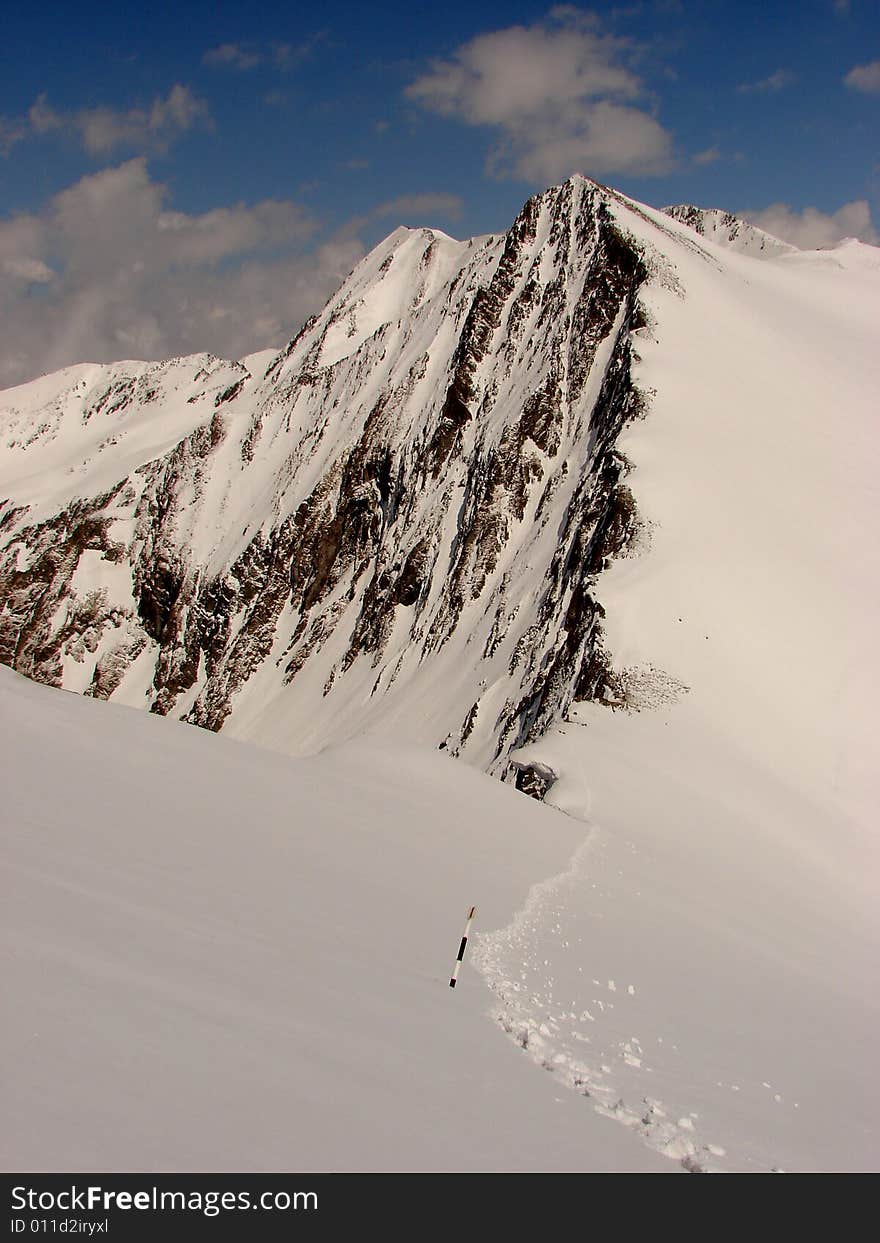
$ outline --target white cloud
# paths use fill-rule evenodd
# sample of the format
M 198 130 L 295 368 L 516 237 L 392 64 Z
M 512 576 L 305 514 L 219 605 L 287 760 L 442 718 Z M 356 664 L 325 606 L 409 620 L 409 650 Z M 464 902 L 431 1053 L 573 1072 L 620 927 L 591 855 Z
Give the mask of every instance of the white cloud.
M 291 70 L 310 58 L 313 54 L 316 48 L 328 38 L 328 30 L 319 30 L 300 44 L 278 43 L 272 45 L 272 58 L 276 67 L 283 72 Z
M 73 116 L 82 114 L 68 114 L 66 118 L 51 107 L 45 94 L 38 96 L 28 111 L 26 122 L 25 134 L 28 126 L 33 134 L 40 136 L 58 129 L 62 128 L 67 124 L 73 124 Z
M 223 44 L 207 50 L 202 57 L 203 64 L 213 68 L 245 72 L 267 63 L 282 72 L 287 72 L 297 67 L 312 55 L 316 47 L 326 39 L 328 31 L 320 30 L 300 44 L 281 42 L 263 45 L 261 50 L 256 45 L 233 42 Z
M 698 165 L 708 165 L 716 162 L 722 158 L 720 149 L 716 144 L 699 152 L 695 153 L 692 157 L 693 162 Z
M 281 346 L 309 313 L 318 309 L 364 252 L 359 238 L 351 232 L 314 248 L 315 222 L 301 206 L 289 201 L 268 200 L 251 206 L 240 205 L 192 215 L 167 209 L 165 187 L 152 180 L 142 157 L 86 177 L 53 198 L 41 212 L 0 220 L 0 314 L 5 328 L 0 340 L 0 388 L 78 361 L 105 361 L 127 357 L 158 358 L 206 350 L 233 358 L 267 346 Z
M 529 27 L 517 26 L 478 36 L 457 49 L 452 59 L 436 62 L 405 91 L 409 98 L 426 109 L 471 125 L 495 129 L 499 139 L 488 160 L 489 171 L 539 183 L 566 177 L 572 171 L 658 173 L 671 165 L 671 136 L 649 113 L 633 105 L 645 93 L 639 77 L 623 62 L 630 47 L 626 40 L 601 34 L 596 20 L 568 6 L 559 6 L 545 20 Z
M 17 278 L 27 284 L 42 284 L 50 282 L 54 276 L 53 270 L 40 260 L 32 258 L 15 256 L 2 260 L 2 271 L 9 276 Z
M 256 67 L 261 63 L 262 57 L 258 52 L 236 43 L 227 43 L 205 51 L 202 62 L 211 67 L 220 68 L 228 68 L 239 71 L 246 71 Z
M 873 245 L 880 244 L 880 235 L 874 226 L 869 205 L 866 200 L 857 200 L 844 205 L 833 213 L 824 213 L 810 206 L 798 212 L 784 203 L 776 203 L 760 211 L 745 211 L 740 214 L 749 221 L 765 231 L 802 249 L 816 249 L 835 245 L 846 237 L 853 237 Z
M 847 73 L 843 80 L 848 87 L 866 93 L 880 93 L 880 59 L 866 64 L 856 66 Z
M 53 108 L 45 95 L 38 96 L 25 117 L 11 120 L 0 118 L 0 150 L 6 155 L 14 144 L 30 137 L 39 137 L 54 131 L 69 133 L 77 138 L 87 153 L 96 156 L 106 155 L 120 148 L 144 153 L 165 151 L 173 142 L 198 124 L 211 124 L 208 106 L 186 86 L 175 84 L 165 98 L 157 97 L 148 108 L 120 109 L 101 107 L 60 112 Z
M 0 154 L 6 156 L 16 144 L 28 137 L 28 126 L 26 122 L 16 118 L 7 118 L 0 116 Z
M 781 68 L 764 78 L 750 83 L 742 83 L 736 89 L 741 93 L 776 93 L 795 83 L 796 77 L 791 71 Z

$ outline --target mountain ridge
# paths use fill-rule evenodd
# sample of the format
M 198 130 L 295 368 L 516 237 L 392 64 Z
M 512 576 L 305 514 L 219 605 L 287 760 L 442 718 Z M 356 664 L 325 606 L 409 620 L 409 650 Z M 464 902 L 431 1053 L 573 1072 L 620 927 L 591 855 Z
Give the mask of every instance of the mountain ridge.
M 795 252 L 798 248 L 770 234 L 740 217 L 718 208 L 704 209 L 686 203 L 662 208 L 665 214 L 691 228 L 700 235 L 743 253 L 754 255 L 778 256 Z
M 617 424 L 640 409 L 628 376 L 628 332 L 643 271 L 637 252 L 622 244 L 600 192 L 575 181 L 528 202 L 507 235 L 458 243 L 427 230 L 396 230 L 363 261 L 321 315 L 310 321 L 259 377 L 242 365 L 203 360 L 184 403 L 210 409 L 162 460 L 155 456 L 91 500 L 90 520 L 79 500 L 71 499 L 66 518 L 34 526 L 7 508 L 3 527 L 56 553 L 60 536 L 70 555 L 95 552 L 105 561 L 133 555 L 133 607 L 100 609 L 93 595 L 85 618 L 68 604 L 61 628 L 51 629 L 74 572 L 67 563 L 54 573 L 34 616 L 19 568 L 5 561 L 6 661 L 36 679 L 63 685 L 66 665 L 97 639 L 103 645 L 85 693 L 107 698 L 149 642 L 158 646 L 151 711 L 175 713 L 214 729 L 223 724 L 237 688 L 269 654 L 288 593 L 299 612 L 285 648 L 285 675 L 293 680 L 329 626 L 326 608 L 345 611 L 335 590 L 344 573 L 361 580 L 372 561 L 350 645 L 325 677 L 335 681 L 359 655 L 382 656 L 395 610 L 416 609 L 407 647 L 418 629 L 424 655 L 447 643 L 464 609 L 493 577 L 508 530 L 547 507 L 535 491 L 547 458 L 559 457 L 562 424 L 584 390 L 596 352 L 609 341 L 590 411 L 578 410 L 568 436 L 574 445 L 590 422 L 589 477 L 568 516 L 569 543 L 588 511 L 593 535 L 581 554 L 592 573 L 626 538 L 629 507 L 612 444 Z M 299 426 L 297 448 L 273 461 L 275 526 L 263 523 L 244 545 L 221 535 L 184 587 L 180 540 L 167 539 L 169 510 L 196 537 L 179 493 L 203 483 L 205 464 L 232 434 L 243 397 L 262 383 L 261 403 L 238 438 L 238 458 L 246 470 L 266 435 L 275 443 L 292 432 L 291 411 L 272 412 L 321 386 L 331 408 L 344 407 L 326 451 L 313 403 Z M 600 613 L 583 580 L 569 584 L 562 558 L 548 571 L 564 582 L 560 607 L 539 619 L 541 649 L 521 647 L 519 657 L 534 665 L 549 654 L 561 704 L 574 693 L 602 693 L 601 649 L 582 650 Z M 447 505 L 454 497 L 446 469 L 469 425 L 480 424 L 471 459 L 455 483 L 465 494 L 455 530 L 419 513 L 418 497 L 427 486 Z M 80 417 L 84 423 L 156 400 L 147 367 L 140 377 L 116 377 Z M 497 395 L 477 377 L 502 321 L 508 399 L 519 406 L 516 421 L 485 426 Z M 498 726 L 490 762 L 498 758 L 506 736 L 524 742 L 541 714 L 546 695 L 533 678 Z M 227 639 L 232 597 L 254 605 L 231 668 L 218 647 L 218 617 Z M 426 560 L 447 565 L 446 584 L 421 620 Z M 446 395 L 414 404 L 397 420 L 394 412 L 424 380 L 431 352 L 440 354 L 428 382 Z M 523 333 L 527 318 L 546 334 L 559 316 L 564 323 L 538 361 Z M 280 478 L 299 467 L 315 474 L 314 484 L 291 501 Z M 468 741 L 476 699 L 454 731 L 434 740 L 454 749 Z M 396 312 L 420 313 L 425 322 L 417 350 Z M 562 265 L 579 246 L 566 280 L 533 277 L 540 265 Z M 107 532 L 124 521 L 134 525 L 135 537 L 125 555 Z M 512 372 L 540 365 L 546 374 L 520 394 Z M 197 683 L 200 659 L 208 665 L 208 683 L 182 713 L 180 700 Z M 506 606 L 499 596 L 494 605 L 493 645 L 501 643 Z M 390 376 L 380 376 L 396 318 L 397 352 Z M 388 528 L 404 528 L 403 542 L 386 549 Z M 107 649 L 105 631 L 122 632 L 126 640 Z M 566 641 L 548 653 L 561 622 Z M 455 324 L 450 332 L 447 302 L 452 301 Z M 228 512 L 228 496 L 215 502 Z
M 36 679 L 305 753 L 364 731 L 402 731 L 543 794 L 553 763 L 523 773 L 514 755 L 566 721 L 579 701 L 626 709 L 679 702 L 691 683 L 686 670 L 645 658 L 630 668 L 607 642 L 602 577 L 616 557 L 637 557 L 651 542 L 653 518 L 631 491 L 632 459 L 620 437 L 650 414 L 656 385 L 633 376 L 665 331 L 657 305 L 696 305 L 690 292 L 709 268 L 719 275 L 706 309 L 751 296 L 753 254 L 780 287 L 795 280 L 795 264 L 817 262 L 789 248 L 768 252 L 760 232 L 719 212 L 657 211 L 581 176 L 529 198 L 508 232 L 458 242 L 435 230 L 398 228 L 376 247 L 282 351 L 233 362 L 202 355 L 155 364 L 84 365 L 9 391 L 0 398 L 4 444 L 0 522 L 0 660 Z

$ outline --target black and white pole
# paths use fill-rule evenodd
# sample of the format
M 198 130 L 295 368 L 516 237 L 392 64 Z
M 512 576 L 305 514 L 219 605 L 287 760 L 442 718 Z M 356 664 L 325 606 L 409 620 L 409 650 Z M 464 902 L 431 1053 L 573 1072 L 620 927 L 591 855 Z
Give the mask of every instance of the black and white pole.
M 471 926 L 475 914 L 476 908 L 475 906 L 470 909 L 462 937 L 457 957 L 449 983 L 450 988 L 455 988 L 459 970 L 463 960 Z

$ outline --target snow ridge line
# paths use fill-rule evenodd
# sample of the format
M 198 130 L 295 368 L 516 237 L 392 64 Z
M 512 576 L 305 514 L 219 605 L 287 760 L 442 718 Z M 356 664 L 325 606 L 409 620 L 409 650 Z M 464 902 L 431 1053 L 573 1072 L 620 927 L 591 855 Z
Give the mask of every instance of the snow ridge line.
M 715 1159 L 726 1156 L 726 1150 L 718 1145 L 698 1142 L 691 1118 L 679 1118 L 660 1101 L 646 1095 L 636 1107 L 625 1103 L 607 1065 L 595 1065 L 572 1056 L 560 1028 L 567 1020 L 570 1035 L 582 1040 L 570 1025 L 585 1018 L 595 1022 L 592 1015 L 565 1010 L 563 1000 L 553 1000 L 553 980 L 547 960 L 542 961 L 543 996 L 524 983 L 539 961 L 536 948 L 540 936 L 562 932 L 558 917 L 565 911 L 567 892 L 588 876 L 587 861 L 601 843 L 603 834 L 599 827 L 592 824 L 588 835 L 572 855 L 565 870 L 530 887 L 525 903 L 506 927 L 475 936 L 472 962 L 499 1001 L 489 1014 L 538 1066 L 557 1075 L 558 1081 L 592 1101 L 595 1112 L 633 1129 L 650 1148 L 678 1162 L 685 1171 L 693 1173 L 723 1172 Z

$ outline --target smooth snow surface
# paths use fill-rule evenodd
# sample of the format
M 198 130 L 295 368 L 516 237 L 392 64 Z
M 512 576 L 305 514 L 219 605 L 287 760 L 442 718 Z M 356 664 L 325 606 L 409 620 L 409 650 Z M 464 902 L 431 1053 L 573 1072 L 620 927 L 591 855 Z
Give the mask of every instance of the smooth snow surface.
M 3 815 L 4 1088 L 1 1163 L 5 1170 L 650 1170 L 676 1168 L 597 1115 L 585 1100 L 541 1074 L 486 1021 L 487 991 L 466 958 L 456 991 L 447 985 L 468 906 L 478 901 L 476 928 L 492 929 L 512 919 L 534 876 L 560 869 L 586 835 L 584 826 L 518 795 L 496 781 L 441 756 L 402 748 L 392 755 L 364 744 L 298 762 L 167 721 L 40 687 L 0 668 L 0 741 L 5 767 Z

